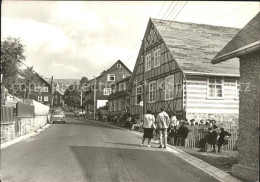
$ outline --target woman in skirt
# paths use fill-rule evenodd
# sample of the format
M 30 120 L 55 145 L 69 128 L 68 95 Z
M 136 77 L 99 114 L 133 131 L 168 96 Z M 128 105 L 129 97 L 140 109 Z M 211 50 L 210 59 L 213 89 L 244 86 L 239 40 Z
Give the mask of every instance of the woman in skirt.
M 148 143 L 147 147 L 150 147 L 150 142 L 153 137 L 153 129 L 154 131 L 153 125 L 155 121 L 155 117 L 150 113 L 152 113 L 151 110 L 147 110 L 147 114 L 144 115 L 144 121 L 143 125 L 144 133 L 141 146 L 143 146 L 145 139 L 148 138 Z

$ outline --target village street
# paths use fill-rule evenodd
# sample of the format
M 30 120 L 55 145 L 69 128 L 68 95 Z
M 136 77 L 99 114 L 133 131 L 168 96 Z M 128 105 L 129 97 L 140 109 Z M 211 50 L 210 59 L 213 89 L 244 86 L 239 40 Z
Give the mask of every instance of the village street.
M 103 181 L 124 181 L 138 181 L 142 182 L 147 181 L 151 181 L 202 182 L 212 182 L 217 180 L 191 165 L 185 162 L 174 154 L 165 149 L 158 149 L 156 144 L 153 143 L 150 148 L 138 146 L 141 141 L 141 137 L 129 131 L 112 127 L 104 124 L 89 120 L 70 117 L 67 117 L 67 122 L 64 124 L 54 124 L 44 131 L 42 133 L 1 150 L 1 167 L 2 181 L 7 182 L 41 182 L 45 181 L 54 182 Z

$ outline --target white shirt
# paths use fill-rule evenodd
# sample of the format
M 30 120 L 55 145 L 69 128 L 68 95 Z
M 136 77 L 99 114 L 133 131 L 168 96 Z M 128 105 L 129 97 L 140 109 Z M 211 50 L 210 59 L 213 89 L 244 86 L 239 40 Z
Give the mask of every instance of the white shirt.
M 145 114 L 144 117 L 144 122 L 143 127 L 146 128 L 152 128 L 152 123 L 156 122 L 155 121 L 155 117 L 151 114 Z
M 158 114 L 156 120 L 159 124 L 159 128 L 168 128 L 170 121 L 170 119 L 167 113 L 163 111 L 162 112 Z

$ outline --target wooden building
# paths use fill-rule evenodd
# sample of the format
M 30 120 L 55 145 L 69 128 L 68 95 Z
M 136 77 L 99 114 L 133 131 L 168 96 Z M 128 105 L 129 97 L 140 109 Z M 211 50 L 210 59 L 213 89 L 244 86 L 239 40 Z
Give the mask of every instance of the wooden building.
M 64 91 L 58 89 L 54 91 L 53 98 L 53 106 L 56 107 L 64 107 Z
M 130 111 L 130 95 L 127 90 L 128 84 L 129 84 L 130 76 L 129 76 L 115 83 L 115 84 L 112 88 L 112 93 L 108 98 L 108 103 L 109 113 L 112 114 L 122 114 Z
M 213 59 L 212 63 L 217 64 L 211 66 L 214 67 L 221 63 L 233 58 L 238 57 L 240 64 L 240 76 L 241 87 L 239 97 L 240 101 L 239 106 L 239 119 L 238 154 L 238 164 L 232 165 L 232 174 L 243 179 L 247 181 L 255 181 L 259 180 L 259 129 L 260 107 L 260 13 L 258 13 L 248 24 L 244 26 L 232 40 L 224 47 Z
M 51 88 L 51 84 L 41 76 L 39 74 L 35 73 L 35 76 L 37 80 L 37 84 L 36 82 L 35 85 L 30 94 L 30 99 L 33 99 L 39 102 L 50 106 L 52 101 L 50 100 L 52 99 L 51 96 L 52 93 Z
M 178 119 L 183 118 L 199 120 L 204 119 L 213 118 L 219 121 L 238 121 L 238 116 L 239 102 L 238 98 L 239 68 L 239 63 L 233 59 L 212 67 L 211 60 L 220 48 L 230 41 L 239 30 L 234 28 L 207 25 L 154 19 L 150 19 L 148 23 L 132 76 L 129 85 L 128 89 L 131 94 L 131 114 L 138 115 L 142 118 L 143 112 L 150 108 L 155 114 L 159 113 L 161 106 L 168 112 L 176 111 Z
M 132 73 L 122 62 L 123 61 L 118 60 L 115 64 L 112 65 L 109 69 L 105 71 L 99 76 L 94 79 L 88 81 L 86 90 L 87 90 L 84 95 L 85 99 L 85 107 L 86 111 L 91 112 L 93 112 L 94 108 L 94 91 L 95 89 L 96 97 L 96 103 L 95 105 L 98 109 L 99 105 L 101 107 L 105 105 L 108 100 L 108 96 L 112 93 L 112 89 L 111 87 L 117 82 L 125 78 L 130 76 Z

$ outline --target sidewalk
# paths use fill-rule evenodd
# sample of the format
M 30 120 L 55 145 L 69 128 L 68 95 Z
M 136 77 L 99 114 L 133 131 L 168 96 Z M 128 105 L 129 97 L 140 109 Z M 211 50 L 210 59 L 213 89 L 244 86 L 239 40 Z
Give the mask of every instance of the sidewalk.
M 241 182 L 240 180 L 230 175 L 230 170 L 233 163 L 236 163 L 237 157 L 237 152 L 233 151 L 225 151 L 219 154 L 215 153 L 198 152 L 197 149 L 187 148 L 186 148 L 179 146 L 173 146 L 168 144 L 168 146 L 167 150 L 174 153 L 179 157 L 188 163 L 200 169 L 211 176 L 222 182 Z M 131 129 L 111 123 L 93 120 L 94 121 L 98 122 L 118 128 L 122 128 L 128 131 Z M 138 135 L 142 135 L 142 133 L 137 131 L 129 131 Z M 154 144 L 159 142 L 153 139 Z M 217 160 L 218 162 L 215 161 Z

